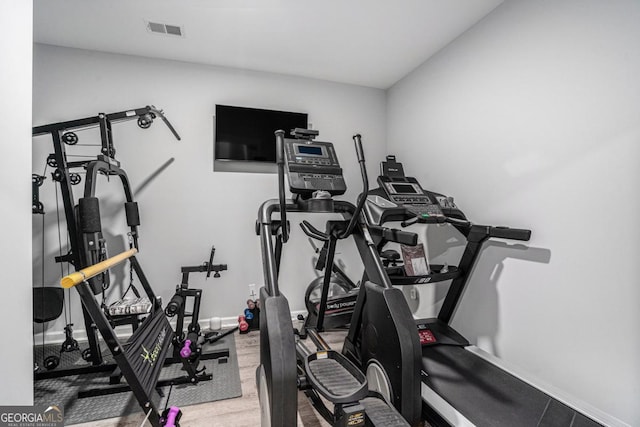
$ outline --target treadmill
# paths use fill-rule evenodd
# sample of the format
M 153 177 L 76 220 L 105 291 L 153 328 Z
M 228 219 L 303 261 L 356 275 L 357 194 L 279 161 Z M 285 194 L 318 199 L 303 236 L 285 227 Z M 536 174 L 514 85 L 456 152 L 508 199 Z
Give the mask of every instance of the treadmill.
M 451 319 L 461 298 L 473 267 L 480 255 L 483 243 L 490 238 L 496 238 L 529 241 L 531 230 L 478 225 L 470 223 L 451 198 L 439 193 L 424 190 L 415 178 L 405 176 L 402 164 L 396 161 L 395 156 L 389 156 L 381 165 L 381 174 L 378 178 L 379 187 L 368 192 L 365 215 L 369 223 L 379 225 L 391 221 L 400 221 L 403 227 L 416 223 L 437 224 L 450 224 L 466 237 L 467 243 L 458 266 L 430 265 L 430 273 L 422 276 L 408 276 L 397 269 L 388 272 L 391 281 L 395 286 L 425 284 L 452 280 L 437 318 L 417 319 L 416 325 L 422 348 L 421 390 L 424 419 L 434 426 L 541 427 L 545 426 L 590 427 L 606 425 L 607 416 L 593 409 L 589 416 L 568 398 L 561 398 L 535 385 L 522 374 L 507 368 L 498 358 L 474 346 L 450 326 Z M 385 243 L 381 241 L 378 247 L 380 252 Z

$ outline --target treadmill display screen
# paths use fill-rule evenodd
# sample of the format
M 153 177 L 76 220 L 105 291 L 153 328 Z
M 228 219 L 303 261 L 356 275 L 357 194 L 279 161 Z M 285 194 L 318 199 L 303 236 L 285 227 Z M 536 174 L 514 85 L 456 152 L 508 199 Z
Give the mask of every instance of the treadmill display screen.
M 403 194 L 417 194 L 417 192 L 413 185 L 408 184 L 404 184 L 394 183 L 395 184 L 391 184 L 396 193 Z

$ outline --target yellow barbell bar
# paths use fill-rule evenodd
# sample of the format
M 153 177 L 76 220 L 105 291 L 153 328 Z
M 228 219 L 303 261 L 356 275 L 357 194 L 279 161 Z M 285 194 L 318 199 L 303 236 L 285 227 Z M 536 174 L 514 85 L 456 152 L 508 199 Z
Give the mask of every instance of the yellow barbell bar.
M 60 281 L 60 285 L 64 288 L 70 288 L 99 274 L 127 259 L 136 254 L 138 249 L 133 248 L 127 251 L 126 251 L 95 264 L 87 267 L 63 277 Z

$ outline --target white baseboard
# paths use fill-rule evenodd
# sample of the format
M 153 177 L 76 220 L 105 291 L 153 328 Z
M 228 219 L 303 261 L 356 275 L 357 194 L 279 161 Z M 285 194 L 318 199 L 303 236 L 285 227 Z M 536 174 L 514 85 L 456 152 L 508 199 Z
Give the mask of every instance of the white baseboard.
M 226 329 L 234 327 L 238 325 L 238 316 L 233 317 L 229 317 L 202 319 L 199 320 L 200 325 L 203 330 L 207 330 L 211 329 L 211 324 L 221 324 L 221 329 Z M 65 334 L 63 330 L 61 331 L 49 331 L 45 332 L 44 340 L 46 344 L 58 344 L 64 342 L 65 338 Z M 120 339 L 127 339 L 131 336 L 132 331 L 130 326 L 120 326 L 116 328 L 116 336 Z M 73 328 L 73 337 L 78 341 L 87 341 L 87 334 L 85 329 Z M 297 320 L 298 315 L 306 316 L 306 311 L 301 310 L 290 313 L 293 321 Z M 38 333 L 34 335 L 35 345 L 42 345 L 42 333 Z M 171 325 L 175 331 L 176 323 L 175 317 L 169 320 Z

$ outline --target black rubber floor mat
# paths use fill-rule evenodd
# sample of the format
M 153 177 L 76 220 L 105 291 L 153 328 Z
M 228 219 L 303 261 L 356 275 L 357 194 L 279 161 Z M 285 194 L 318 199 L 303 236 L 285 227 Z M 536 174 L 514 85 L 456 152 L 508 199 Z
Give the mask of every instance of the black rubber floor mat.
M 39 380 L 34 383 L 34 405 L 51 405 L 58 404 L 64 407 L 65 424 L 69 425 L 122 416 L 137 413 L 142 411 L 132 393 L 128 392 L 96 397 L 78 399 L 77 395 L 80 390 L 108 387 L 109 381 L 109 372 Z M 223 348 L 229 348 L 229 357 L 227 363 L 219 363 L 216 359 L 201 361 L 200 367 L 206 366 L 206 372 L 213 375 L 212 381 L 203 381 L 196 385 L 184 385 L 174 386 L 169 396 L 169 387 L 161 387 L 164 398 L 154 393 L 154 403 L 161 409 L 165 408 L 167 395 L 170 399 L 169 406 L 185 406 L 237 397 L 242 395 L 234 335 L 229 335 L 212 345 L 205 347 L 205 352 Z M 76 367 L 87 364 L 81 358 L 80 351 L 63 353 L 64 359 L 59 369 L 70 365 Z M 181 363 L 164 367 L 160 375 L 160 380 L 184 375 Z M 41 348 L 36 348 L 36 362 L 40 361 L 43 354 L 57 354 L 60 345 L 47 345 L 44 352 Z M 110 355 L 104 359 L 108 362 L 112 362 Z M 80 343 L 80 348 L 87 347 L 86 343 Z

